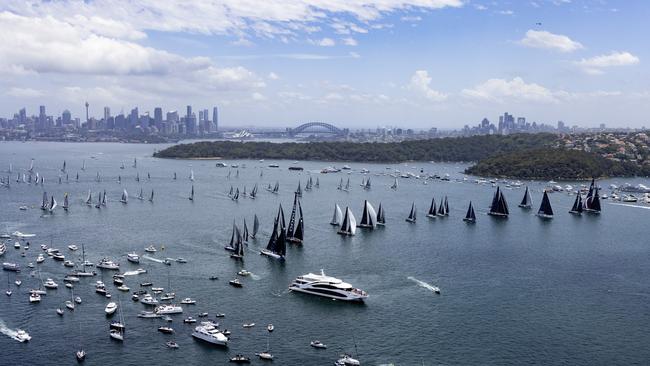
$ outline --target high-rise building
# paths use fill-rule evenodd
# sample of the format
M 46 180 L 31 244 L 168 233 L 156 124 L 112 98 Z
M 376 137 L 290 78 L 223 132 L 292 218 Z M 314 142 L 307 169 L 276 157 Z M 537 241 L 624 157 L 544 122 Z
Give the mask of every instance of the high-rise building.
M 105 106 L 104 109 L 104 121 L 107 122 L 111 116 L 110 109 L 108 106 Z
M 163 117 L 162 108 L 158 107 L 157 106 L 154 110 L 154 123 L 157 129 L 160 131 L 163 129 Z
M 64 126 L 68 125 L 72 123 L 71 112 L 67 109 L 62 112 L 62 125 Z
M 138 107 L 136 107 L 132 109 L 130 113 L 129 118 L 127 129 L 133 129 L 138 125 L 139 121 L 139 114 Z
M 187 105 L 186 110 L 186 116 L 184 117 L 189 118 L 192 116 L 192 109 L 191 105 Z
M 213 109 L 213 116 L 212 121 L 213 125 L 213 129 L 216 133 L 218 130 L 218 107 L 215 106 Z
M 40 106 L 39 109 L 39 113 L 37 129 L 39 130 L 43 130 L 46 129 L 46 121 L 47 119 L 46 110 L 45 106 Z

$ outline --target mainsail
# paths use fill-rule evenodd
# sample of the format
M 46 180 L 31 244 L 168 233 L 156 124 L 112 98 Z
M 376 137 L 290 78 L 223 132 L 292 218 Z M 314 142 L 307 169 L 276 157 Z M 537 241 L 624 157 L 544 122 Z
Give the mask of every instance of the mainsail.
M 465 217 L 463 220 L 467 222 L 474 223 L 476 220 L 476 218 L 472 203 L 471 200 Z
M 432 198 L 431 204 L 429 210 L 427 214 L 427 217 L 435 218 L 437 214 L 437 212 L 435 198 Z
M 407 222 L 411 222 L 412 223 L 416 222 L 416 207 L 414 202 L 413 201 L 412 206 L 409 215 L 406 219 Z
M 553 216 L 553 212 L 548 195 L 546 191 L 544 191 L 544 192 L 541 204 L 539 209 L 537 215 L 544 218 L 552 218 Z
M 526 186 L 525 192 L 521 202 L 518 206 L 524 208 L 528 209 L 532 208 L 532 200 L 529 191 L 528 186 Z
M 490 207 L 489 215 L 500 217 L 507 217 L 509 214 L 509 212 L 506 200 L 499 187 L 498 186 L 493 198 L 492 203 Z
M 337 233 L 343 235 L 355 235 L 356 231 L 356 220 L 349 207 L 346 207 L 345 215 L 342 221 L 341 226 Z
M 335 204 L 335 206 L 333 216 L 331 221 L 330 222 L 331 225 L 340 225 L 342 222 L 342 217 L 343 215 L 341 210 L 338 204 Z
M 576 193 L 576 197 L 572 207 L 569 213 L 576 214 L 581 214 L 583 210 L 583 206 L 582 197 L 579 191 Z

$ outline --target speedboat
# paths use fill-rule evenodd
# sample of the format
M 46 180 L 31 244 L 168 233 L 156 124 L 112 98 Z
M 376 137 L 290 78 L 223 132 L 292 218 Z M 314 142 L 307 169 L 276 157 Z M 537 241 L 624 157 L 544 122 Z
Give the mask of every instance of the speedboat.
M 181 299 L 181 304 L 192 304 L 192 305 L 196 304 L 196 300 L 194 300 L 190 298 L 186 298 L 182 300 Z
M 352 287 L 352 285 L 334 277 L 326 276 L 322 270 L 320 275 L 311 273 L 297 277 L 289 286 L 289 291 L 296 291 L 314 295 L 326 297 L 338 300 L 363 302 L 368 296 L 365 291 Z
M 76 353 L 75 353 L 77 361 L 82 362 L 84 361 L 86 356 L 86 352 L 83 349 L 76 351 Z
M 251 328 L 255 326 L 255 323 L 245 323 L 244 325 L 243 323 L 243 328 Z
M 248 276 L 252 273 L 244 269 L 241 270 L 237 273 L 237 274 L 241 276 Z
M 16 333 L 13 337 L 16 340 L 22 343 L 31 340 L 31 337 L 26 331 L 18 329 Z
M 37 293 L 31 293 L 29 297 L 29 301 L 32 303 L 39 302 L 41 301 L 41 295 Z
M 76 245 L 72 244 L 73 245 L 69 245 L 68 248 L 69 250 L 74 251 L 78 250 L 78 247 Z
M 106 305 L 105 310 L 106 315 L 110 315 L 114 314 L 117 309 L 117 304 L 114 302 L 110 302 Z
M 229 281 L 229 284 L 234 287 L 241 288 L 242 286 L 241 282 L 237 279 L 234 279 Z
M 351 356 L 345 353 L 342 357 L 335 362 L 335 365 L 340 366 L 359 366 L 360 362 Z
M 244 356 L 240 354 L 238 354 L 233 357 L 230 358 L 229 362 L 242 364 L 245 363 L 247 364 L 250 363 L 250 358 Z
M 159 318 L 162 316 L 160 315 L 150 311 L 141 311 L 138 315 L 139 318 Z
M 41 254 L 40 253 L 37 257 L 36 262 L 38 264 L 43 263 L 45 259 L 43 255 Z
M 119 270 L 119 264 L 114 262 L 111 260 L 107 258 L 103 258 L 96 266 L 98 268 L 112 270 Z
M 158 304 L 158 300 L 149 294 L 145 294 L 140 300 L 141 303 L 145 305 L 149 305 L 154 306 Z
M 266 351 L 256 354 L 260 359 L 267 360 L 273 360 L 273 356 L 270 352 Z
M 44 287 L 50 289 L 56 289 L 58 288 L 58 284 L 52 280 L 54 279 L 48 278 L 43 284 Z
M 327 345 L 326 345 L 321 342 L 317 340 L 315 340 L 310 342 L 311 347 L 313 347 L 319 349 L 326 349 L 327 347 Z
M 151 245 L 147 247 L 144 249 L 146 252 L 153 253 L 154 253 L 158 250 L 154 247 L 156 246 Z
M 169 340 L 171 341 L 167 341 L 165 344 L 168 348 L 175 349 L 179 348 L 178 344 L 176 342 Z
M 173 328 L 164 326 L 160 326 L 159 328 L 158 326 L 158 331 L 162 333 L 169 334 L 175 333 L 174 332 Z
M 132 263 L 140 263 L 140 258 L 138 254 L 134 252 L 127 254 L 127 260 Z
M 212 344 L 227 347 L 229 339 L 219 330 L 212 324 L 206 322 L 196 327 L 192 335 L 195 338 L 206 342 Z
M 269 332 L 273 332 L 274 329 L 274 325 L 272 324 L 268 324 L 267 327 L 267 331 Z

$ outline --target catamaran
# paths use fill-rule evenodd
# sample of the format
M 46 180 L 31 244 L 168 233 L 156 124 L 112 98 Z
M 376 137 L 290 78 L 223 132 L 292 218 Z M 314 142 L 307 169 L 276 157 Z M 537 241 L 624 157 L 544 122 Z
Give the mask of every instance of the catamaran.
M 531 209 L 532 207 L 532 200 L 530 195 L 528 186 L 526 186 L 525 192 L 521 202 L 519 205 L 519 207 L 527 209 Z
M 476 222 L 476 218 L 472 203 L 471 200 L 465 217 L 463 220 L 464 221 L 470 223 L 474 223 Z
M 537 214 L 540 218 L 549 219 L 553 218 L 553 212 L 548 195 L 546 191 L 544 191 L 542 201 L 539 209 Z
M 409 215 L 406 219 L 407 222 L 414 223 L 416 222 L 416 207 L 413 201 L 412 206 Z
M 497 189 L 493 197 L 492 203 L 489 210 L 488 215 L 499 217 L 507 218 L 509 214 L 508 206 L 504 196 L 499 187 L 497 185 Z
M 572 207 L 569 213 L 574 214 L 580 215 L 583 211 L 583 206 L 582 197 L 579 190 L 576 193 L 576 197 Z
M 377 214 L 375 211 L 373 206 L 366 200 L 364 200 L 364 204 L 362 216 L 361 221 L 358 226 L 362 228 L 367 228 L 374 229 L 377 224 Z
M 341 235 L 346 235 L 350 236 L 355 235 L 356 231 L 356 220 L 352 212 L 349 207 L 346 207 L 345 214 L 341 222 L 341 226 L 337 233 Z

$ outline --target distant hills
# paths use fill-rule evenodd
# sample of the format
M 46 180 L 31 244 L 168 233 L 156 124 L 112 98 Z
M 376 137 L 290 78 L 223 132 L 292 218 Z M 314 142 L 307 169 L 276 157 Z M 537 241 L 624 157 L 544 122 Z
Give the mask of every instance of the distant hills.
M 299 143 L 244 142 L 226 141 L 202 142 L 175 145 L 155 153 L 154 156 L 160 158 L 193 159 L 219 158 L 224 159 L 278 159 L 324 161 L 390 163 L 409 161 L 468 162 L 472 161 L 477 163 L 465 171 L 469 174 L 493 177 L 504 177 L 526 179 L 587 179 L 591 177 L 649 175 L 641 166 L 632 163 L 609 160 L 596 154 L 577 150 L 560 148 L 558 135 L 541 133 L 539 134 L 518 134 L 503 136 L 497 135 L 448 138 L 385 143 L 327 142 Z

